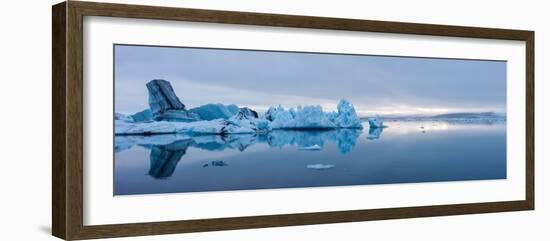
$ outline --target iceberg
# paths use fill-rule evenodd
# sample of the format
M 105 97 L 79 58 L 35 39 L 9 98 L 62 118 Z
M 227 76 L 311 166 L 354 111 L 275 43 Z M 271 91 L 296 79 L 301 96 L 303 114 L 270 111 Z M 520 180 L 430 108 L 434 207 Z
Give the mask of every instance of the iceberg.
M 337 112 L 324 112 L 321 106 L 300 106 L 295 110 L 293 107 L 286 111 L 282 106 L 274 107 L 270 107 L 264 116 L 266 120 L 270 121 L 270 125 L 272 129 L 325 129 L 348 128 L 353 128 L 362 129 L 361 120 L 357 115 L 353 106 L 345 100 L 340 100 Z
M 360 119 L 357 115 L 355 109 L 353 105 L 347 101 L 342 99 L 339 103 L 337 107 L 337 113 L 333 113 L 331 118 L 333 123 L 340 128 L 362 128 L 361 120 Z
M 134 122 L 133 118 L 131 116 L 124 114 L 118 113 L 114 113 L 114 119 L 119 121 L 128 122 Z
M 132 115 L 131 116 L 134 122 L 149 122 L 153 121 L 153 117 L 152 113 L 150 109 L 147 109 L 140 112 L 138 112 Z
M 239 112 L 239 107 L 235 105 L 225 105 L 221 104 L 217 103 L 219 104 L 208 104 L 204 105 L 194 108 L 190 109 L 189 112 L 197 114 L 200 118 L 202 120 L 226 119 L 228 119 Z
M 251 133 L 255 132 L 260 133 L 265 133 L 271 131 L 271 127 L 269 123 L 265 120 L 255 118 L 248 115 L 246 110 L 241 109 L 238 113 L 227 120 L 228 125 L 234 128 L 233 132 L 228 133 Z M 240 132 L 235 130 L 242 130 Z
M 241 112 L 247 116 L 253 118 L 258 118 L 258 113 L 250 108 L 246 107 L 239 108 L 238 106 L 233 104 L 229 105 L 224 105 L 219 103 L 217 104 L 208 104 L 204 105 L 194 108 L 190 109 L 189 112 L 197 114 L 200 118 L 202 120 L 227 119 Z
M 114 120 L 122 121 L 127 122 L 133 123 L 134 122 L 149 122 L 153 121 L 151 110 L 147 109 L 140 112 L 134 113 L 136 114 L 128 115 L 119 113 L 115 113 L 114 116 Z
M 180 122 L 164 121 L 160 121 L 145 123 L 131 123 L 118 120 L 115 120 L 115 135 L 142 135 L 165 134 L 187 133 L 198 134 L 216 134 L 220 135 L 227 134 L 252 133 L 257 131 L 248 127 L 242 127 L 237 123 L 219 119 L 209 121 Z
M 383 128 L 387 127 L 383 125 L 383 121 L 377 114 L 377 116 L 369 118 L 368 117 L 369 127 L 372 128 Z
M 338 104 L 336 112 L 324 112 L 321 106 L 300 106 L 286 110 L 282 106 L 270 107 L 262 118 L 252 109 L 248 107 L 239 107 L 233 104 L 229 105 L 219 104 L 207 104 L 188 110 L 175 93 L 169 81 L 159 79 L 153 79 L 146 84 L 149 96 L 149 108 L 131 115 L 115 113 L 115 135 L 145 135 L 168 134 L 190 134 L 199 135 L 206 134 L 219 135 L 253 133 L 266 133 L 276 129 L 317 130 L 344 129 L 363 129 L 361 119 L 357 116 L 354 106 L 343 98 Z
M 250 108 L 246 107 L 243 107 L 238 110 L 241 111 L 246 115 L 249 117 L 255 118 L 259 118 L 259 117 L 258 113 Z
M 191 122 L 200 120 L 199 116 L 193 113 L 187 112 L 189 111 L 175 110 L 168 110 L 164 112 L 159 116 L 155 118 L 156 121 L 166 121 L 185 122 Z
M 146 86 L 148 90 L 149 100 L 148 100 L 153 119 L 157 121 L 171 121 L 188 122 L 201 120 L 200 119 L 199 115 L 187 111 L 184 104 L 179 99 L 176 95 L 169 81 L 158 79 L 154 79 L 147 83 Z
M 164 121 L 142 122 L 129 122 L 122 120 L 115 120 L 115 135 L 142 135 L 165 134 L 185 133 L 198 135 L 203 134 L 214 134 L 218 135 L 266 132 L 271 130 L 269 125 L 266 120 L 249 118 L 243 111 L 241 111 L 227 120 L 221 119 L 187 122 Z
M 303 107 L 299 106 L 295 111 L 293 108 L 287 111 L 283 108 L 279 106 L 270 115 L 272 120 L 270 124 L 273 129 L 332 129 L 337 127 L 328 117 L 324 111 L 323 113 L 322 107 L 318 106 L 307 106 Z

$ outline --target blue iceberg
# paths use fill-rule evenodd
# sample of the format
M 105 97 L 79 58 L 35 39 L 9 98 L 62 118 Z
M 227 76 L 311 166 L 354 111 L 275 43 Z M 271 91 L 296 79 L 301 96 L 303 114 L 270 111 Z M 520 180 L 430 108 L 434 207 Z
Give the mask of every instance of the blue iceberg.
M 372 128 L 383 128 L 387 127 L 383 125 L 383 121 L 377 114 L 377 116 L 369 118 L 368 117 L 369 127 Z
M 239 107 L 235 105 L 225 105 L 221 104 L 217 103 L 219 104 L 208 104 L 204 105 L 194 108 L 190 109 L 189 111 L 196 114 L 200 117 L 201 120 L 227 119 L 228 119 L 239 112 Z
M 340 100 L 338 105 L 337 112 L 324 112 L 321 106 L 298 106 L 297 109 L 291 108 L 286 110 L 281 106 L 269 108 L 264 117 L 266 120 L 270 121 L 270 125 L 272 129 L 325 129 L 348 128 L 354 128 L 359 129 L 363 128 L 360 119 L 357 115 L 355 109 L 352 104 L 345 100 Z

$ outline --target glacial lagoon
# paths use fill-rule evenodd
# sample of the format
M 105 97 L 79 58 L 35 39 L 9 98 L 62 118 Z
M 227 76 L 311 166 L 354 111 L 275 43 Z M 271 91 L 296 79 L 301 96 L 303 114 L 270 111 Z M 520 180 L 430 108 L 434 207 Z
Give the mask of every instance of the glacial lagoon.
M 396 119 L 383 122 L 388 127 L 369 129 L 368 122 L 362 122 L 364 129 L 302 130 L 274 130 L 266 134 L 194 135 L 180 134 L 115 136 L 114 189 L 114 195 L 196 192 L 242 190 L 384 184 L 502 179 L 506 179 L 506 122 L 474 122 L 462 121 L 456 122 L 433 120 L 402 120 Z

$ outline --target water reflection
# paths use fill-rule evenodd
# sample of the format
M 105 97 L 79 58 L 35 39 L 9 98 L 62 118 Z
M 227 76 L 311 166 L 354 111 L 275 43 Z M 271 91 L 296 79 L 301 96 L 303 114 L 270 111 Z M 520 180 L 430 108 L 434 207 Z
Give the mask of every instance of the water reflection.
M 425 121 L 387 121 L 385 129 L 369 129 L 367 122 L 362 130 L 304 131 L 277 130 L 265 135 L 192 136 L 182 135 L 115 136 L 115 168 L 114 195 L 170 193 L 310 187 L 407 183 L 452 181 L 506 179 L 506 124 L 467 123 L 463 124 L 429 120 Z
M 166 178 L 172 175 L 176 168 L 177 164 L 182 157 L 186 153 L 189 141 L 183 141 L 168 145 L 158 145 L 152 146 L 150 154 L 150 169 L 148 173 L 152 176 L 159 179 Z
M 279 130 L 271 132 L 266 136 L 267 140 L 265 140 L 271 147 L 277 147 L 281 148 L 286 145 L 291 145 L 303 150 L 314 147 L 319 147 L 317 149 L 323 149 L 326 142 L 335 142 L 341 154 L 345 154 L 351 151 L 351 150 L 356 144 L 358 138 L 363 131 L 359 129 L 340 129 L 338 130 L 330 130 L 308 131 L 286 130 Z M 264 141 L 262 138 L 261 141 Z
M 251 146 L 258 144 L 266 144 L 272 148 L 282 148 L 286 146 L 292 146 L 299 150 L 322 150 L 328 142 L 332 142 L 336 144 L 337 148 L 341 154 L 347 154 L 355 147 L 357 140 L 363 131 L 359 129 L 340 129 L 336 130 L 321 130 L 309 131 L 287 130 L 276 130 L 264 135 L 247 134 L 231 135 L 208 135 L 204 136 L 174 135 L 130 136 L 115 136 L 115 152 L 120 152 L 131 148 L 136 145 L 150 149 L 150 168 L 148 174 L 157 179 L 163 179 L 171 176 L 174 172 L 178 163 L 186 153 L 189 148 L 196 148 L 209 151 L 222 151 L 226 149 L 233 149 L 242 152 Z M 222 161 L 213 161 L 210 163 L 203 164 L 203 167 L 221 167 L 229 165 Z M 380 136 L 381 131 L 376 135 Z
M 371 140 L 375 140 L 380 138 L 380 136 L 382 133 L 384 128 L 369 128 L 369 130 L 368 134 L 367 139 Z

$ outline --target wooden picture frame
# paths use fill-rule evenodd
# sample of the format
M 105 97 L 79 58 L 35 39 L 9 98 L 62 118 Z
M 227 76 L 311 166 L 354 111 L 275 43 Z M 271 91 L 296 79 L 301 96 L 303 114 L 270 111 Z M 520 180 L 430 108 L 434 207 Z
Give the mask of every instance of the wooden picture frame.
M 52 102 L 53 106 L 52 121 L 52 232 L 54 236 L 69 240 L 164 234 L 288 226 L 423 217 L 528 210 L 534 210 L 534 31 L 529 31 L 393 22 L 255 13 L 190 9 L 71 1 L 67 1 L 53 6 L 52 27 L 52 61 Z M 526 65 L 526 113 L 525 199 L 521 200 L 481 203 L 357 210 L 276 215 L 142 223 L 87 226 L 83 224 L 83 61 L 83 16 L 98 16 L 218 23 L 323 29 L 442 36 L 522 41 L 526 43 L 525 55 Z

